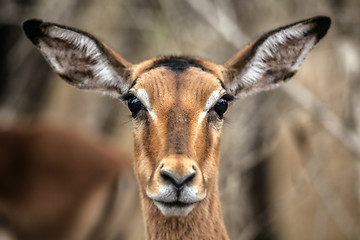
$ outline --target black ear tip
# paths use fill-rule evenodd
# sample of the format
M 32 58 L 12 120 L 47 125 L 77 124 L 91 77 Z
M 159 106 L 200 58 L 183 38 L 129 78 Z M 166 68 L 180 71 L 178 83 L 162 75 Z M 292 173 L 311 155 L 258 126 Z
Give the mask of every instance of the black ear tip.
M 318 16 L 314 18 L 314 21 L 319 25 L 323 26 L 323 27 L 328 29 L 329 28 L 331 24 L 331 20 L 330 17 L 324 16 Z
M 22 26 L 23 26 L 23 29 L 27 37 L 28 37 L 35 45 L 37 42 L 38 37 L 42 35 L 41 28 L 42 21 L 37 19 L 29 19 L 24 22 Z
M 331 19 L 329 17 L 325 16 L 319 16 L 312 19 L 314 24 L 314 26 L 313 30 L 318 33 L 317 36 L 317 40 L 319 40 L 325 36 L 327 32 L 330 27 L 331 23 Z

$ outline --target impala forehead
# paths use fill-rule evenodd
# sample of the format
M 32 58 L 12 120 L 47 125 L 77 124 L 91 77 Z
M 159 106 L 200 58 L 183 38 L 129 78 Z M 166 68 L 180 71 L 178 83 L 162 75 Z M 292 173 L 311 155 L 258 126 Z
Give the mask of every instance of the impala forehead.
M 220 79 L 213 74 L 196 67 L 191 67 L 181 72 L 176 72 L 164 67 L 158 67 L 142 74 L 137 78 L 136 82 L 130 91 L 132 93 L 139 98 L 151 114 L 152 111 L 156 112 L 176 106 L 181 108 L 200 112 L 209 110 L 226 92 Z

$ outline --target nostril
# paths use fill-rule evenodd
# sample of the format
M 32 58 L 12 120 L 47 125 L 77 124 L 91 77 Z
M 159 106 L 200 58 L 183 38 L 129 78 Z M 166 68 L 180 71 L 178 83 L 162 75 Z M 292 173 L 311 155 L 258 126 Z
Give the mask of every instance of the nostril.
M 195 176 L 195 172 L 193 172 L 185 176 L 180 179 L 180 184 L 183 185 L 187 184 L 191 182 L 192 182 L 192 181 Z
M 164 180 L 168 181 L 174 185 L 177 189 L 179 189 L 183 188 L 184 185 L 190 183 L 193 179 L 195 175 L 195 172 L 193 172 L 180 178 L 180 179 L 178 178 L 172 173 L 166 170 L 161 170 L 160 173 Z

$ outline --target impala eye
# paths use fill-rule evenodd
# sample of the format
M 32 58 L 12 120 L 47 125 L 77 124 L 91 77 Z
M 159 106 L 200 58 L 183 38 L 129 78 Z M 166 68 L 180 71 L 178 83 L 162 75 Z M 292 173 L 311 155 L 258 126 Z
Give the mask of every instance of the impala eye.
M 234 96 L 229 94 L 224 94 L 221 99 L 218 100 L 218 101 L 212 109 L 217 113 L 220 119 L 224 118 L 223 117 L 223 115 L 227 110 L 229 102 L 236 100 Z
M 139 99 L 135 97 L 134 97 L 128 100 L 128 107 L 130 111 L 131 111 L 133 116 L 135 116 L 143 107 L 143 106 Z
M 221 117 L 222 117 L 222 116 L 226 111 L 228 107 L 228 101 L 226 99 L 222 98 L 215 104 L 214 108 L 213 108 L 216 113 Z

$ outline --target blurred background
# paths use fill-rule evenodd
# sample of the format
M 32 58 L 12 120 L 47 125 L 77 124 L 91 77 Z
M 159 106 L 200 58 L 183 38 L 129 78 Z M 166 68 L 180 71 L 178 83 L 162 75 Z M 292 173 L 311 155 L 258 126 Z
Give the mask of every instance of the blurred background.
M 75 130 L 87 136 L 104 139 L 114 148 L 124 149 L 131 154 L 132 142 L 130 114 L 127 108 L 118 101 L 97 93 L 80 91 L 67 84 L 54 74 L 39 53 L 22 32 L 20 23 L 29 18 L 36 18 L 71 26 L 90 32 L 105 42 L 131 63 L 136 63 L 159 55 L 174 54 L 194 55 L 219 63 L 224 62 L 253 39 L 274 28 L 317 15 L 326 15 L 332 17 L 332 25 L 328 33 L 309 56 L 296 76 L 284 87 L 238 100 L 227 113 L 223 132 L 220 175 L 219 181 L 224 218 L 231 239 L 360 239 L 360 26 L 360 1 L 356 0 L 290 0 L 251 1 L 239 0 L 190 0 L 178 1 L 156 0 L 145 1 L 137 0 L 0 0 L 0 127 L 5 128 L 19 124 L 59 126 Z M 126 220 L 120 221 L 123 239 L 138 239 L 144 236 L 140 205 L 136 205 Z M 136 188 L 136 184 L 129 185 Z

